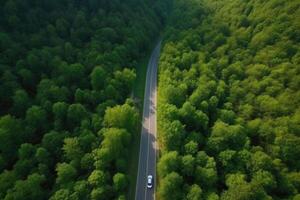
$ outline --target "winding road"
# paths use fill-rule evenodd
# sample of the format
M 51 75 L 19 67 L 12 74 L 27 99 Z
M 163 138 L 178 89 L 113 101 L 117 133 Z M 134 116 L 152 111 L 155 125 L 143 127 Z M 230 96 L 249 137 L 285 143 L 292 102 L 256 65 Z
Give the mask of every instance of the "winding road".
M 151 200 L 155 199 L 156 161 L 157 146 L 156 139 L 156 134 L 157 130 L 156 123 L 156 111 L 157 83 L 157 74 L 158 62 L 160 50 L 161 42 L 159 42 L 153 51 L 149 61 L 148 66 L 146 80 L 144 100 L 142 129 L 141 132 L 139 158 L 137 179 L 136 184 L 136 189 L 135 200 Z M 147 176 L 152 174 L 154 182 L 153 188 L 149 189 L 147 187 Z

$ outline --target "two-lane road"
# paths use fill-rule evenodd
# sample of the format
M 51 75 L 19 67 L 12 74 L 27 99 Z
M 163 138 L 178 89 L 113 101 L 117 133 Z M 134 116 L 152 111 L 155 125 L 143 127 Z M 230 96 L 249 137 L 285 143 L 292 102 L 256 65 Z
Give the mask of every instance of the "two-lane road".
M 135 200 L 151 200 L 155 199 L 156 161 L 157 144 L 156 143 L 156 107 L 157 85 L 157 71 L 160 48 L 161 42 L 159 42 L 153 51 L 150 59 L 148 65 L 146 80 L 144 100 L 142 128 L 140 142 L 140 147 L 138 169 L 137 180 L 136 185 L 136 189 Z M 147 178 L 148 174 L 153 176 L 154 184 L 152 189 L 147 189 Z

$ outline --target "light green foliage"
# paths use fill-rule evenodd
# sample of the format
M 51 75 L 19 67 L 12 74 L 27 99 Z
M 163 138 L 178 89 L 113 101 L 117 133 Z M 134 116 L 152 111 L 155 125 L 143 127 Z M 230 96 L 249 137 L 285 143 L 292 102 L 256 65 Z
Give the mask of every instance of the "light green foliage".
M 191 186 L 187 195 L 187 200 L 200 200 L 204 198 L 201 196 L 203 196 L 202 192 L 203 194 L 202 189 L 197 185 L 195 184 Z
M 114 175 L 113 178 L 113 185 L 114 189 L 118 192 L 122 192 L 126 189 L 127 185 L 127 179 L 125 175 L 121 173 L 118 173 Z
M 182 167 L 181 169 L 183 174 L 187 176 L 192 176 L 194 175 L 195 165 L 195 159 L 194 157 L 190 155 L 187 155 L 182 157 Z
M 99 170 L 96 170 L 92 172 L 88 178 L 89 185 L 90 184 L 94 186 L 100 187 L 104 185 L 106 183 L 107 179 L 106 175 L 103 171 Z
M 50 200 L 66 200 L 70 198 L 70 191 L 67 189 L 61 189 L 59 190 L 58 190 L 51 196 Z
M 163 177 L 172 172 L 176 172 L 179 169 L 180 165 L 180 158 L 178 157 L 178 153 L 174 151 L 166 153 L 162 156 L 158 164 L 158 165 L 157 169 L 160 176 Z
M 71 165 L 66 163 L 59 163 L 56 168 L 57 174 L 57 180 L 56 178 L 57 183 L 62 184 L 62 185 L 68 183 L 74 179 L 77 173 L 76 169 Z
M 184 145 L 185 153 L 188 154 L 192 154 L 192 155 L 196 154 L 198 150 L 198 146 L 197 142 L 193 141 L 192 141 L 188 142 L 188 143 Z
M 130 135 L 126 130 L 122 129 L 110 128 L 112 129 L 107 129 L 105 133 L 104 134 L 104 139 L 102 143 L 102 148 L 106 148 L 108 149 L 112 156 L 112 158 L 118 158 L 121 156 L 119 155 L 124 155 L 124 147 L 125 147 L 129 144 L 130 140 Z
M 164 146 L 164 148 L 170 151 L 176 150 L 177 151 L 181 148 L 183 137 L 184 139 L 185 132 L 184 127 L 180 121 L 176 120 L 176 121 L 169 122 L 169 121 L 164 124 L 163 125 L 161 133 L 162 137 L 162 142 Z
M 299 87 L 299 27 L 299 2 L 290 0 L 286 1 L 278 0 L 263 1 L 205 0 L 173 0 L 173 12 L 169 19 L 169 25 L 166 30 L 161 53 L 159 66 L 158 103 L 158 127 L 159 139 L 162 154 L 159 163 L 163 163 L 170 152 L 181 158 L 181 169 L 173 170 L 183 178 L 184 188 L 180 191 L 184 199 L 194 198 L 192 188 L 195 184 L 201 187 L 202 194 L 194 199 L 241 199 L 297 199 L 300 190 L 298 178 L 299 164 L 299 108 L 300 104 Z M 160 183 L 165 179 L 166 174 L 159 174 Z M 159 190 L 164 191 L 166 185 L 160 184 Z M 159 194 L 159 198 L 164 200 L 169 198 Z M 191 166 L 195 161 L 193 171 Z
M 265 188 L 266 191 L 272 191 L 276 186 L 276 181 L 274 177 L 270 172 L 261 170 L 257 172 L 253 175 L 252 183 L 257 184 Z
M 159 191 L 159 195 L 164 199 L 169 200 L 178 200 L 182 199 L 182 194 L 181 189 L 183 182 L 183 178 L 175 172 L 172 172 L 164 177 L 161 182 L 161 186 Z
M 231 126 L 225 123 L 219 121 L 218 120 L 213 127 L 211 135 L 208 140 L 208 150 L 212 152 L 213 153 L 217 153 L 221 151 L 229 148 L 234 149 L 238 149 L 243 148 L 247 141 L 247 137 L 243 128 L 241 125 L 233 125 Z
M 73 161 L 71 160 L 76 160 L 81 159 L 83 153 L 79 143 L 78 138 L 67 138 L 65 139 L 64 140 L 64 144 L 63 148 L 64 154 L 68 160 Z
M 127 104 L 125 104 L 121 106 L 117 106 L 112 108 L 108 108 L 105 113 L 104 120 L 104 125 L 107 127 L 113 127 L 126 129 L 128 132 L 133 133 L 136 131 L 138 120 L 138 114 L 137 109 Z

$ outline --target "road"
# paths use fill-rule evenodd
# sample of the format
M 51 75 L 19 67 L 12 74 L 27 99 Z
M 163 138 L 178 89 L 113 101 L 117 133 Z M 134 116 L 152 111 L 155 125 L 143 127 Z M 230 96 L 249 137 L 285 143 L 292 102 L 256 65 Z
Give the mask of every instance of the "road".
M 156 154 L 157 150 L 156 135 L 157 130 L 156 121 L 156 115 L 157 79 L 157 74 L 158 62 L 160 50 L 161 42 L 159 42 L 153 51 L 149 61 L 148 66 L 146 78 L 143 113 L 143 118 L 141 134 L 140 143 L 140 147 L 138 169 L 136 188 L 135 200 L 151 200 L 155 199 L 156 161 Z M 148 189 L 146 185 L 147 183 L 147 178 L 148 174 L 153 176 L 154 184 L 152 189 Z

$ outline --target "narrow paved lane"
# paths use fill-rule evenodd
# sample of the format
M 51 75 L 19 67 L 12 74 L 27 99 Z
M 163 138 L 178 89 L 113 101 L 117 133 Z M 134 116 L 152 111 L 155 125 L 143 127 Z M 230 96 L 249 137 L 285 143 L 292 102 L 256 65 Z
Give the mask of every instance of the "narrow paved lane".
M 148 65 L 146 81 L 144 100 L 142 129 L 141 133 L 140 146 L 139 158 L 137 179 L 135 200 L 151 200 L 155 199 L 155 190 L 156 182 L 155 184 L 156 176 L 156 152 L 157 148 L 156 139 L 156 107 L 157 85 L 157 68 L 161 42 L 159 42 L 153 51 L 150 59 Z M 153 175 L 154 184 L 152 189 L 148 189 L 146 185 L 148 175 Z

